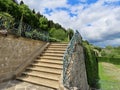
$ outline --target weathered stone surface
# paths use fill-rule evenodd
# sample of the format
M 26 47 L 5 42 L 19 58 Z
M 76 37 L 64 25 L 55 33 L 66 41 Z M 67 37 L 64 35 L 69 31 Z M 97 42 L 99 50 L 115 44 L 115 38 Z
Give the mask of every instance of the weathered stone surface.
M 16 38 L 13 36 L 9 35 L 6 37 L 4 37 L 0 35 L 0 83 L 3 79 L 7 78 L 12 75 L 12 74 L 16 69 L 20 65 L 25 62 L 25 60 L 24 62 L 25 58 L 30 56 L 32 52 L 33 52 L 39 48 L 43 43 L 43 42 L 38 41 L 29 39 L 25 39 L 20 37 L 21 38 Z
M 0 90 L 55 90 L 50 88 L 45 87 L 32 84 L 28 83 L 15 80 L 11 80 L 11 81 L 4 82 L 0 84 Z
M 75 49 L 74 56 L 73 54 L 74 62 L 72 66 L 73 67 L 71 71 L 71 77 L 72 75 L 71 80 L 71 87 L 76 87 L 81 90 L 88 90 L 88 86 L 86 73 L 85 62 L 83 48 L 81 45 L 77 45 Z

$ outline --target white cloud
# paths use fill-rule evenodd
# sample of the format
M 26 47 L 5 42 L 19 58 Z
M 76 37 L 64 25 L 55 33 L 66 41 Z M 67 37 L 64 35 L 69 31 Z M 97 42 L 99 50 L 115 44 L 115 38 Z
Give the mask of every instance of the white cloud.
M 63 27 L 67 28 L 71 28 L 75 30 L 79 30 L 84 39 L 86 39 L 92 42 L 95 42 L 100 45 L 101 45 L 100 43 L 103 43 L 112 44 L 107 42 L 110 42 L 108 41 L 113 42 L 113 40 L 117 41 L 117 43 L 114 43 L 120 45 L 120 35 L 117 34 L 120 34 L 120 6 L 110 5 L 104 5 L 104 2 L 115 2 L 120 0 L 99 0 L 95 3 L 89 5 L 87 4 L 77 4 L 72 6 L 67 4 L 67 0 L 24 0 L 24 2 L 32 8 L 34 8 L 38 11 L 39 11 L 43 14 L 49 19 L 55 21 L 53 22 L 60 23 Z M 53 13 L 52 11 L 49 15 L 45 13 L 45 8 L 52 9 Z M 55 8 L 62 7 L 69 9 L 69 11 L 65 10 L 59 10 Z M 75 14 L 75 16 L 70 17 L 70 13 Z M 88 0 L 81 0 L 85 2 Z M 96 42 L 101 42 L 99 43 Z
M 29 5 L 30 7 L 30 8 L 34 9 L 32 8 L 37 9 L 35 10 L 42 12 L 40 13 L 44 13 L 45 8 L 54 9 L 58 7 L 67 7 L 66 0 L 23 0 L 25 4 Z M 20 1 L 22 0 L 17 0 Z
M 120 42 L 120 38 L 118 38 L 111 40 L 107 40 L 100 42 L 93 43 L 95 44 L 93 45 L 100 46 L 104 47 L 109 45 L 114 46 L 118 46 L 118 45 Z

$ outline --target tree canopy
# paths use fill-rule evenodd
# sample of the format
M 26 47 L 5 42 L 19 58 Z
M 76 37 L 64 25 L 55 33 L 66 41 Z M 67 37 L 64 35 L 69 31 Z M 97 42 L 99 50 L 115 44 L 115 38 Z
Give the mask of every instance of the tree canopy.
M 51 20 L 49 20 L 43 15 L 39 12 L 36 12 L 35 9 L 31 10 L 27 5 L 26 6 L 22 0 L 18 5 L 18 2 L 15 0 L 0 0 L 0 12 L 2 13 L 6 12 L 4 13 L 7 13 L 13 17 L 14 21 L 14 23 L 19 22 L 20 22 L 21 18 L 22 15 L 23 17 L 22 22 L 23 22 L 31 26 L 31 28 L 33 28 L 31 32 L 35 30 L 36 28 L 37 32 L 43 31 L 48 32 L 51 37 L 53 38 L 60 39 L 62 41 L 66 41 L 66 38 L 68 38 L 68 35 L 70 40 L 73 34 L 73 30 L 72 29 L 68 29 L 68 31 L 63 27 L 60 25 L 61 24 L 55 23 Z

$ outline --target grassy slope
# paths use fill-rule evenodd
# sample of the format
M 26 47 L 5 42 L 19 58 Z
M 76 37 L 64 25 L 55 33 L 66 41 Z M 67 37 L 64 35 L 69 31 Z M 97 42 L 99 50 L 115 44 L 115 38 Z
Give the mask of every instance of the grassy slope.
M 109 63 L 101 62 L 99 62 L 99 72 L 100 78 L 101 90 L 120 90 L 120 75 L 119 77 L 120 73 L 120 68 L 119 68 L 113 64 Z
M 120 65 L 116 65 L 116 67 L 120 68 Z

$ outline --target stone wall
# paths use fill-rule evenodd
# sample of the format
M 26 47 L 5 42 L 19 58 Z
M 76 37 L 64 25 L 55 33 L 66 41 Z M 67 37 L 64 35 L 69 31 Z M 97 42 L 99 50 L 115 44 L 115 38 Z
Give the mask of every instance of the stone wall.
M 71 80 L 71 86 L 75 88 L 77 88 L 77 90 L 89 90 L 89 86 L 88 85 L 86 72 L 85 61 L 83 47 L 82 46 L 78 44 L 79 45 L 76 45 L 74 53 L 72 58 L 74 59 L 72 67 L 73 67 L 71 71 L 71 77 L 72 75 Z
M 0 82 L 6 79 L 8 79 L 12 77 L 13 73 L 16 69 L 20 65 L 23 63 L 24 63 L 25 58 L 30 56 L 31 54 L 32 53 L 39 48 L 40 48 L 40 46 L 44 44 L 44 42 L 35 40 L 27 39 L 19 37 L 21 38 L 17 38 L 13 36 L 10 35 L 6 37 L 0 36 Z
M 64 90 L 89 90 L 89 86 L 88 84 L 86 71 L 85 62 L 85 57 L 83 47 L 80 43 L 76 43 L 74 47 L 74 49 L 72 53 L 73 54 L 67 54 L 66 60 L 67 60 L 69 64 L 68 65 L 67 64 L 68 63 L 64 64 L 65 66 L 66 64 L 67 66 L 66 70 L 67 71 L 62 79 L 64 78 L 64 82 L 64 86 L 61 85 L 63 82 L 60 82 L 60 89 L 61 87 L 63 90 L 63 86 L 64 88 Z M 70 47 L 68 51 L 72 50 L 70 49 Z M 69 53 L 71 53 L 70 51 Z

